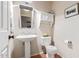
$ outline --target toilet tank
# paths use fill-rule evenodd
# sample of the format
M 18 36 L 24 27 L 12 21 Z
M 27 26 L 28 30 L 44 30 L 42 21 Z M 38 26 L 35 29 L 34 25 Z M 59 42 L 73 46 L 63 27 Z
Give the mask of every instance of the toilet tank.
M 46 46 L 50 45 L 51 43 L 51 37 L 41 37 L 40 40 L 40 44 Z

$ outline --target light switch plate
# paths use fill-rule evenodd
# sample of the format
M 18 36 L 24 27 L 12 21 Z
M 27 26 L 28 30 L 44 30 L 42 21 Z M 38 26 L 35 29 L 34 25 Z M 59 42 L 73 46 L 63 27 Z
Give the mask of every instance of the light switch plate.
M 68 48 L 72 49 L 73 47 L 72 41 L 68 40 L 66 40 L 64 41 Z

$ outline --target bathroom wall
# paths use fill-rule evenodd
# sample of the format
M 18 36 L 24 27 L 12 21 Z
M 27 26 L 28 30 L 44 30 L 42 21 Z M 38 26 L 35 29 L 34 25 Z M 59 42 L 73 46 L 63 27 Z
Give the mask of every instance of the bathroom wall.
M 38 10 L 43 11 L 49 12 L 51 10 L 52 6 L 52 2 L 50 1 L 33 1 L 31 4 L 32 6 Z
M 34 1 L 30 4 L 33 6 L 33 7 L 39 10 L 44 11 L 50 11 L 51 9 L 51 2 L 44 2 L 38 1 L 40 2 Z M 23 43 L 21 41 L 15 40 L 15 47 L 14 51 L 15 49 L 15 53 L 14 57 L 20 57 L 24 56 L 24 52 Z M 15 30 L 16 35 L 20 33 L 21 35 L 22 33 L 33 34 L 37 32 L 33 29 L 31 30 L 32 29 L 28 30 L 22 29 L 23 30 L 18 30 L 18 26 L 17 28 L 18 24 L 18 22 L 17 24 L 18 20 L 16 20 L 17 19 L 19 18 L 16 17 L 17 16 L 19 11 L 18 10 L 18 8 L 16 8 L 16 11 L 17 13 L 14 14 L 16 15 L 15 18 L 13 18 L 17 21 L 14 22 L 16 23 L 15 26 L 15 27 L 18 31 L 18 32 Z M 31 42 L 31 50 L 32 48 L 31 53 L 32 55 L 40 53 L 39 51 L 40 47 L 41 46 L 37 43 L 36 39 L 32 41 Z M 18 2 L 14 1 L 13 3 L 14 5 L 25 4 L 24 1 L 19 1 L 21 2 L 16 1 Z M 38 22 L 37 20 L 37 24 L 38 26 Z M 18 54 L 18 52 L 19 52 L 19 53 Z
M 55 0 L 52 5 L 52 9 L 54 10 L 56 14 L 55 17 L 56 17 L 55 20 L 54 34 L 54 40 L 55 44 L 59 51 L 62 56 L 63 57 L 67 57 L 65 58 L 69 57 L 68 58 L 72 57 L 70 58 L 77 57 L 79 58 L 79 52 L 78 54 L 79 48 L 79 15 L 74 16 L 69 18 L 65 18 L 64 14 L 64 10 L 68 7 L 76 3 L 79 3 L 76 1 L 71 1 L 73 2 L 68 1 L 64 2 L 66 1 L 62 2 L 64 1 L 58 2 L 60 1 L 55 2 Z M 72 49 L 68 48 L 67 44 L 65 44 L 65 40 L 68 40 L 72 41 L 73 47 L 72 45 Z

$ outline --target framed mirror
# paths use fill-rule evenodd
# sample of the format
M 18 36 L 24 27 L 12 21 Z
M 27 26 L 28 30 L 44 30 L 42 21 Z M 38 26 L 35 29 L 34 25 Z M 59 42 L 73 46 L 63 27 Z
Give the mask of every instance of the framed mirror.
M 20 13 L 21 17 L 21 28 L 31 28 L 32 26 L 32 12 L 33 8 L 31 7 L 26 6 L 22 5 L 20 5 L 20 11 L 21 15 Z

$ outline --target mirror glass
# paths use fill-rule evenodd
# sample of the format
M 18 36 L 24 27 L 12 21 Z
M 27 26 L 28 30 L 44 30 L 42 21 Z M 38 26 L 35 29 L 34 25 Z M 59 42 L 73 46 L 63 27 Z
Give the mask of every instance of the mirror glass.
M 21 28 L 31 28 L 32 16 L 32 8 L 27 6 L 20 5 L 20 10 L 21 8 L 20 12 L 21 10 L 20 14 L 21 12 Z

